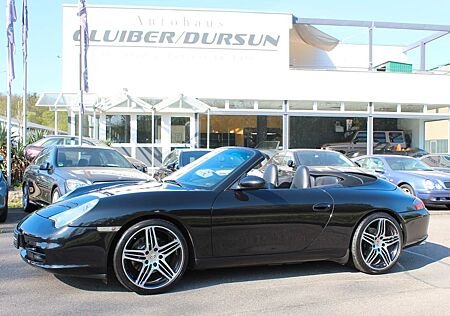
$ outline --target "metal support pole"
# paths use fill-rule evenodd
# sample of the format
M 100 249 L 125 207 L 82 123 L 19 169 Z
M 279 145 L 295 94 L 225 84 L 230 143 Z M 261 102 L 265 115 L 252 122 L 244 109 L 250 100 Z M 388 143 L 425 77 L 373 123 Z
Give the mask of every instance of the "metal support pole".
M 374 24 L 372 21 L 372 25 L 373 26 L 369 27 L 369 71 L 372 71 L 373 69 L 373 34 Z
M 207 149 L 210 149 L 210 109 L 208 109 L 207 112 Z
M 282 140 L 283 140 L 282 144 L 283 150 L 285 150 L 289 148 L 289 125 L 288 106 L 288 102 L 286 99 L 283 104 L 283 113 L 284 111 L 282 118 L 282 128 L 283 126 L 282 133 L 283 137 Z
M 9 70 L 8 73 L 8 85 L 7 106 L 7 158 L 6 156 L 7 164 L 7 178 L 8 186 L 11 186 L 11 133 L 11 85 L 9 82 Z
M 425 71 L 426 69 L 426 44 L 423 42 L 421 42 L 420 47 L 420 69 L 421 71 Z
M 94 110 L 93 119 L 93 127 L 94 129 L 93 134 L 93 138 L 98 140 L 98 128 L 96 114 L 96 109 L 94 106 L 93 112 Z
M 367 145 L 366 149 L 367 155 L 372 155 L 373 153 L 373 137 L 374 129 L 373 124 L 374 126 L 373 115 L 373 103 L 371 102 L 369 102 L 369 116 L 367 122 Z
M 23 81 L 23 127 L 22 138 L 22 142 L 24 146 L 27 145 L 27 94 L 27 62 L 26 58 L 24 58 L 23 67 L 23 72 L 24 76 Z
M 78 138 L 79 136 L 79 145 L 82 145 L 83 141 L 83 117 L 84 111 L 83 106 L 84 108 L 83 99 L 83 89 L 82 76 L 83 78 L 82 69 L 82 41 L 84 41 L 84 33 L 83 35 L 81 24 L 80 27 L 80 39 L 79 66 L 79 74 L 80 94 L 79 115 L 78 121 L 79 133 Z
M 56 104 L 55 103 L 55 107 L 54 111 L 55 109 L 54 120 L 54 135 L 58 135 L 58 113 Z
M 152 158 L 151 156 L 152 164 L 152 176 L 154 176 L 155 168 L 155 160 L 154 162 L 155 156 L 154 154 L 155 148 L 155 111 L 156 110 L 152 109 Z

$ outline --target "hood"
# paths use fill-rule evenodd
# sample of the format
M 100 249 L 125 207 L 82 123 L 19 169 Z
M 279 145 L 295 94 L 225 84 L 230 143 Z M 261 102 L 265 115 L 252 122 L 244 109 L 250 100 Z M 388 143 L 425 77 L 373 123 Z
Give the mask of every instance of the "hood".
M 69 167 L 67 168 L 58 168 L 58 171 L 66 173 L 68 177 L 66 178 L 73 178 L 87 180 L 92 183 L 101 182 L 126 181 L 145 181 L 153 179 L 148 175 L 134 168 L 119 168 L 97 167 Z

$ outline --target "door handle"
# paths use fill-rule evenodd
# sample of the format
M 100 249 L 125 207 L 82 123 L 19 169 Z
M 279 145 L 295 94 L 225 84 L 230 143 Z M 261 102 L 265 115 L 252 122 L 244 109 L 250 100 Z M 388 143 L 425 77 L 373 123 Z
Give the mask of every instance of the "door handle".
M 313 206 L 313 211 L 320 212 L 326 212 L 331 210 L 332 208 L 332 204 L 328 203 L 318 203 Z

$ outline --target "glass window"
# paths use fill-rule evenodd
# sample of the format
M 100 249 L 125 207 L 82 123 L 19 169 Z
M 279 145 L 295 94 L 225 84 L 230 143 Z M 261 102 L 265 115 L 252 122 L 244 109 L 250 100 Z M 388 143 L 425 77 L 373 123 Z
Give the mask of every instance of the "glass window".
M 422 158 L 421 157 L 421 161 L 427 164 L 428 166 L 433 167 L 439 167 L 440 165 L 439 156 L 430 155 Z
M 137 143 L 152 143 L 152 115 L 137 115 Z M 161 116 L 154 116 L 155 124 L 155 143 L 161 143 Z
M 46 148 L 51 147 L 56 145 L 60 145 L 63 144 L 63 138 L 54 137 L 50 137 L 52 138 L 49 138 L 41 144 L 41 146 Z
M 281 110 L 283 105 L 283 101 L 258 101 L 258 109 L 276 109 Z
M 171 120 L 171 142 L 174 143 L 190 143 L 190 118 L 188 117 L 172 117 Z
M 106 115 L 106 136 L 107 140 L 109 140 L 113 143 L 130 143 L 130 115 Z
M 129 161 L 115 150 L 96 148 L 66 148 L 59 148 L 57 156 L 57 167 L 108 167 L 129 168 L 133 168 Z
M 185 167 L 180 169 L 165 179 L 165 181 L 175 181 L 181 185 L 184 186 L 209 190 L 213 189 L 227 178 L 236 170 L 242 166 L 254 156 L 254 152 L 236 148 L 229 148 L 222 150 L 214 151 L 208 154 L 207 154 Z
M 374 103 L 374 111 L 377 112 L 397 112 L 397 104 L 387 103 Z
M 329 111 L 339 111 L 341 107 L 341 102 L 324 102 L 320 101 L 322 102 L 318 102 L 318 110 Z
M 355 167 L 354 163 L 342 154 L 337 152 L 317 150 L 304 150 L 295 152 L 297 158 L 301 165 L 308 166 L 325 166 L 348 167 Z
M 198 99 L 201 101 L 211 106 L 211 107 L 222 108 L 222 109 L 225 108 L 225 100 L 206 99 L 205 99 Z
M 49 149 L 45 149 L 35 158 L 34 163 L 35 164 L 39 165 L 47 161 L 48 161 L 50 154 L 51 151 Z
M 187 151 L 181 152 L 180 157 L 180 167 L 183 166 L 185 166 L 193 162 L 199 158 L 203 156 L 209 152 L 210 151 L 204 150 L 196 150 L 194 151 Z
M 374 170 L 377 169 L 384 169 L 384 165 L 382 161 L 380 159 L 376 158 L 368 158 L 364 167 L 365 168 Z
M 374 143 L 386 143 L 386 136 L 385 132 L 374 132 L 373 135 L 373 139 Z
M 367 132 L 357 132 L 357 133 L 354 138 L 353 142 L 356 143 L 366 143 L 367 141 Z
M 293 100 L 295 101 L 288 101 L 289 109 L 292 110 L 313 110 L 313 106 L 314 102 L 312 101 L 297 101 Z
M 432 169 L 427 165 L 421 161 L 415 158 L 405 157 L 397 157 L 393 156 L 391 157 L 386 157 L 385 159 L 388 165 L 394 170 L 415 171 L 431 171 Z
M 254 101 L 252 100 L 229 100 L 229 108 L 232 109 L 254 109 Z
M 366 102 L 345 102 L 344 107 L 345 105 L 345 111 L 367 111 L 368 109 L 368 103 Z
M 165 158 L 162 164 L 165 168 L 166 167 L 170 164 L 175 163 L 173 162 L 177 163 L 178 159 L 178 154 L 176 150 L 174 150 Z
M 404 137 L 402 132 L 389 132 L 389 139 L 391 143 L 404 143 L 405 141 Z

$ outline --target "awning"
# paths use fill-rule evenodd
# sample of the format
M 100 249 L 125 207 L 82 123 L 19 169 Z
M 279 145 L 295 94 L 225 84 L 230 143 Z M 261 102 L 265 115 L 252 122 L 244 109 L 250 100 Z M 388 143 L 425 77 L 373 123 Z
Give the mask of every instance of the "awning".
M 301 40 L 307 44 L 319 49 L 326 51 L 330 51 L 334 49 L 338 44 L 339 40 L 331 36 L 308 24 L 294 24 L 293 26 L 297 34 Z

